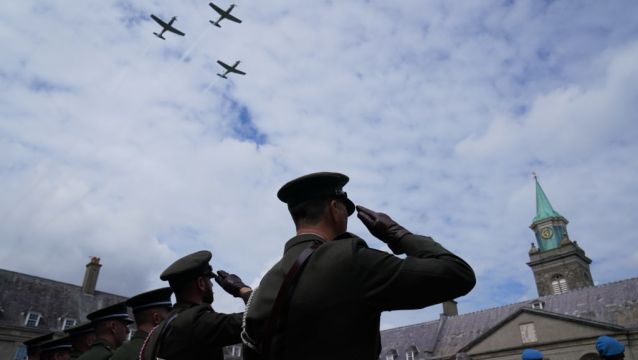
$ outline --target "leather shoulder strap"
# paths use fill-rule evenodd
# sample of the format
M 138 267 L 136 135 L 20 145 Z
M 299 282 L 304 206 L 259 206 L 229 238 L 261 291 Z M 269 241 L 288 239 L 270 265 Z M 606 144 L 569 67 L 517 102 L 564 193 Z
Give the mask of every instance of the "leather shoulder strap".
M 170 326 L 172 322 L 176 319 L 179 313 L 175 313 L 164 322 L 164 323 L 153 328 L 145 340 L 139 354 L 139 360 L 154 360 L 159 359 L 158 356 L 167 330 Z M 154 332 L 159 329 L 159 332 L 154 342 L 151 346 L 151 358 L 149 359 L 145 356 L 145 352 L 149 341 L 153 335 Z
M 316 243 L 304 249 L 298 257 L 293 265 L 288 272 L 279 290 L 269 317 L 264 326 L 263 336 L 260 342 L 260 352 L 263 356 L 265 360 L 271 356 L 269 355 L 275 325 L 283 323 L 288 305 L 293 293 L 294 287 L 299 277 L 301 271 L 309 258 L 322 243 Z

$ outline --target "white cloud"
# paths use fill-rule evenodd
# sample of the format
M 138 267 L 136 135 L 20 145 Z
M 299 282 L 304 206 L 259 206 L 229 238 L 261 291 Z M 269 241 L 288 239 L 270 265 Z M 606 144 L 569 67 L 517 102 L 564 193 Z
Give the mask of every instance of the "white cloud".
M 287 1 L 273 1 L 266 6 L 242 3 L 233 11 L 245 21 L 241 24 L 223 23 L 221 30 L 207 23 L 215 15 L 201 2 L 40 3 L 24 1 L 0 9 L 0 40 L 3 44 L 3 61 L 0 70 L 0 178 L 5 189 L 0 198 L 2 267 L 79 284 L 84 264 L 91 255 L 103 258 L 99 289 L 129 295 L 162 284 L 156 276 L 177 257 L 205 248 L 214 251 L 213 267 L 225 268 L 254 283 L 279 256 L 293 229 L 284 205 L 275 198 L 276 189 L 291 178 L 313 170 L 344 171 L 353 179 L 346 189 L 356 202 L 387 212 L 413 231 L 429 234 L 470 261 L 480 278 L 476 290 L 460 301 L 463 312 L 535 295 L 531 273 L 525 264 L 532 235 L 527 228 L 534 214 L 532 170 L 536 170 L 555 208 L 570 220 L 569 231 L 594 260 L 594 278 L 603 282 L 635 275 L 635 267 L 617 269 L 617 262 L 635 264 L 636 255 L 622 249 L 631 248 L 632 216 L 638 208 L 636 195 L 635 124 L 637 81 L 635 30 L 631 24 L 633 2 L 580 5 L 574 2 L 463 3 L 410 1 L 399 4 L 368 2 L 328 2 L 300 7 Z M 158 26 L 147 16 L 152 12 L 166 19 L 175 14 L 186 37 L 169 36 L 163 42 L 152 35 Z M 399 325 L 437 317 L 439 307 L 419 311 L 384 314 L 384 323 Z M 240 61 L 247 76 L 218 79 L 216 60 Z M 217 293 L 217 310 L 240 310 L 238 300 Z M 351 229 L 368 239 L 371 246 L 385 248 L 352 217 Z M 252 143 L 250 130 L 264 136 L 265 144 Z

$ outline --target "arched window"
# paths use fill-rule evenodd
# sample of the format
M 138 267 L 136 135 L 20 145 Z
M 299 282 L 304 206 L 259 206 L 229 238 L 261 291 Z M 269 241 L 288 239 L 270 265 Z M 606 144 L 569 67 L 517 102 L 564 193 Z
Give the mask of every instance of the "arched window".
M 566 279 L 560 274 L 557 274 L 552 277 L 552 289 L 554 294 L 560 294 L 565 293 L 568 291 L 568 287 Z

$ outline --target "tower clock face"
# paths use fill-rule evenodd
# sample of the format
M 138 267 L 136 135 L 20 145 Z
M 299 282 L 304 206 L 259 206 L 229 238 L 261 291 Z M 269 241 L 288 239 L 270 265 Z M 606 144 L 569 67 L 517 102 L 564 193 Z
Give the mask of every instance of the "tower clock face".
M 544 240 L 551 238 L 553 234 L 551 227 L 546 227 L 542 229 L 541 228 L 540 234 L 542 239 L 546 239 Z

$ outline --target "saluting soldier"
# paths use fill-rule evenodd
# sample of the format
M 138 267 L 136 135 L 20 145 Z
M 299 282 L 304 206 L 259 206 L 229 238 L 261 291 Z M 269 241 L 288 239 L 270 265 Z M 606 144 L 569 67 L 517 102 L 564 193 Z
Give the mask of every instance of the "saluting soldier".
M 68 336 L 64 336 L 56 339 L 50 340 L 41 344 L 41 351 L 40 360 L 70 360 L 71 356 L 72 346 L 70 342 L 70 338 Z
M 242 313 L 226 314 L 216 312 L 211 306 L 214 299 L 211 278 L 215 279 L 225 291 L 236 297 L 241 297 L 245 302 L 253 291 L 238 276 L 221 270 L 216 275 L 209 264 L 212 254 L 208 251 L 200 251 L 181 258 L 168 267 L 159 277 L 163 280 L 168 281 L 175 294 L 176 302 L 168 318 L 152 331 L 141 351 L 141 360 L 155 360 L 159 358 L 166 360 L 200 359 L 215 360 L 223 359 L 222 347 L 239 343 L 240 339 Z
M 134 322 L 128 317 L 127 307 L 125 302 L 121 302 L 96 311 L 87 315 L 87 317 L 91 322 L 95 331 L 96 339 L 89 350 L 81 355 L 77 360 L 108 360 L 112 355 L 114 350 L 121 346 L 127 338 L 129 331 L 128 325 Z
M 475 276 L 470 266 L 429 237 L 413 234 L 384 214 L 357 205 L 358 217 L 374 236 L 387 244 L 396 255 L 407 254 L 406 258 L 369 248 L 364 240 L 346 231 L 348 218 L 355 210 L 355 206 L 342 189 L 349 179 L 344 174 L 323 172 L 310 174 L 290 181 L 281 188 L 276 196 L 287 205 L 296 227 L 296 235 L 286 243 L 283 258 L 267 272 L 247 305 L 244 332 L 244 359 L 256 358 L 276 360 L 293 359 L 377 359 L 381 348 L 379 327 L 381 311 L 421 308 L 461 296 L 469 292 L 475 284 Z
M 171 296 L 172 292 L 170 286 L 142 293 L 130 298 L 126 303 L 132 309 L 137 329 L 130 341 L 126 342 L 114 352 L 110 360 L 135 360 L 139 359 L 140 352 L 143 344 L 151 330 L 167 318 L 172 308 Z
M 91 321 L 65 330 L 63 331 L 69 336 L 69 340 L 72 346 L 71 359 L 76 359 L 80 357 L 84 352 L 88 351 L 95 340 L 95 335 Z

